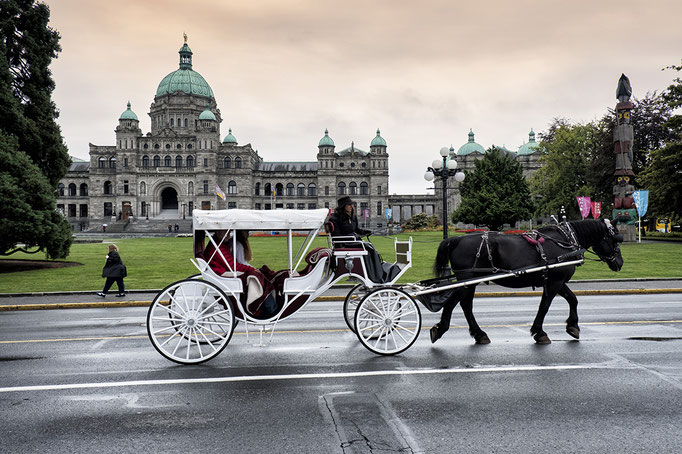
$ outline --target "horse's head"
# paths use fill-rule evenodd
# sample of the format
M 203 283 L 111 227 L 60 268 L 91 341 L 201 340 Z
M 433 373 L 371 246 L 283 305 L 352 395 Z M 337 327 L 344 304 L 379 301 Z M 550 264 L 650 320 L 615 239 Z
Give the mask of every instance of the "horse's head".
M 623 235 L 619 233 L 612 225 L 608 219 L 604 219 L 603 222 L 605 224 L 606 230 L 602 239 L 596 244 L 593 247 L 594 252 L 600 257 L 600 259 L 607 263 L 610 269 L 614 271 L 620 271 L 623 265 L 623 260 L 620 249 L 620 244 L 624 240 Z

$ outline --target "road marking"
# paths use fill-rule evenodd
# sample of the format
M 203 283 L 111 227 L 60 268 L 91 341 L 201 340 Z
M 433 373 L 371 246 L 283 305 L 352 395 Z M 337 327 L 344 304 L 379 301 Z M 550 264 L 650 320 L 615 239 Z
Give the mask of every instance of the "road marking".
M 564 365 L 543 366 L 533 365 L 461 368 L 453 369 L 420 369 L 365 371 L 329 373 L 314 373 L 220 377 L 173 379 L 120 381 L 114 382 L 61 384 L 6 387 L 0 388 L 0 393 L 70 390 L 79 389 L 95 389 L 129 387 L 169 385 L 200 384 L 227 383 L 266 381 L 283 381 L 296 380 L 357 378 L 391 376 L 439 375 L 485 373 L 527 372 L 550 371 L 560 371 L 594 369 L 636 369 L 636 367 L 626 364 L 616 364 L 612 361 L 605 363 Z
M 41 339 L 13 340 L 0 341 L 0 344 L 42 343 L 51 342 L 65 342 L 88 341 L 119 340 L 148 339 L 148 335 L 127 335 L 121 336 L 99 337 L 67 338 Z M 657 324 L 664 323 L 675 324 L 682 323 L 682 320 L 638 320 L 636 321 L 589 322 L 580 322 L 580 325 L 590 326 L 609 325 Z M 276 330 L 275 334 L 309 334 L 328 333 L 351 332 L 347 327 L 342 329 L 297 330 Z M 521 323 L 519 324 L 495 324 L 481 325 L 481 328 L 520 328 L 533 326 L 531 323 Z M 450 325 L 450 329 L 468 329 L 467 325 Z M 565 323 L 546 323 L 542 325 L 546 327 L 553 326 L 565 326 Z M 233 336 L 246 336 L 245 332 L 235 332 Z M 429 331 L 431 327 L 423 326 L 421 331 Z

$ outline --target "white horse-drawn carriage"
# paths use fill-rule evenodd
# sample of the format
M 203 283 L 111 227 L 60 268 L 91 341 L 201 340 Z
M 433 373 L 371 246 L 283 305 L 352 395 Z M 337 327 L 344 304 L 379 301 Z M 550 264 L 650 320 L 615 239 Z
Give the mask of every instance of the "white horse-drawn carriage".
M 396 262 L 383 265 L 392 269 L 391 278 L 386 282 L 374 282 L 368 278 L 368 251 L 365 243 L 353 237 L 328 237 L 328 248 L 312 248 L 313 241 L 324 228 L 328 209 L 259 211 L 238 209 L 234 210 L 193 210 L 194 256 L 192 262 L 200 273 L 169 285 L 156 296 L 147 314 L 147 331 L 153 345 L 167 359 L 183 364 L 198 363 L 214 358 L 228 345 L 238 321 L 243 322 L 247 335 L 257 333 L 261 342 L 265 332 L 273 333 L 277 324 L 317 298 L 339 281 L 349 278 L 360 282 L 350 293 L 344 306 L 344 315 L 349 326 L 368 349 L 380 354 L 395 354 L 409 348 L 416 339 L 421 328 L 421 314 L 413 298 L 393 285 L 411 265 L 411 241 L 395 241 Z M 228 260 L 221 252 L 222 242 L 231 241 L 235 251 L 237 230 L 262 231 L 278 231 L 286 233 L 288 264 L 283 280 L 277 290 L 279 298 L 276 313 L 267 315 L 253 313 L 249 305 L 254 299 L 264 297 L 255 279 L 244 279 L 237 270 L 236 259 Z M 221 275 L 216 274 L 208 264 L 214 255 L 219 254 L 229 270 Z M 294 250 L 294 233 L 308 233 L 296 253 Z M 209 245 L 213 245 L 211 257 L 203 255 Z

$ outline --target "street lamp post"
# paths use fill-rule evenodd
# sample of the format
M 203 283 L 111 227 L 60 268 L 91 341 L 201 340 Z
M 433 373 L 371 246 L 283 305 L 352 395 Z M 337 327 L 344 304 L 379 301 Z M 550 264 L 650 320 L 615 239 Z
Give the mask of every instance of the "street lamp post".
M 447 186 L 449 177 L 454 177 L 457 182 L 461 182 L 465 179 L 465 175 L 463 171 L 458 171 L 456 159 L 446 160 L 450 153 L 450 148 L 444 147 L 440 149 L 440 153 L 442 160 L 437 159 L 432 162 L 432 166 L 428 167 L 427 171 L 424 175 L 425 180 L 429 181 L 433 181 L 435 176 L 440 177 L 442 182 L 443 190 L 442 200 L 443 206 L 442 212 L 443 220 L 443 240 L 448 238 L 447 228 L 448 224 L 447 207 Z

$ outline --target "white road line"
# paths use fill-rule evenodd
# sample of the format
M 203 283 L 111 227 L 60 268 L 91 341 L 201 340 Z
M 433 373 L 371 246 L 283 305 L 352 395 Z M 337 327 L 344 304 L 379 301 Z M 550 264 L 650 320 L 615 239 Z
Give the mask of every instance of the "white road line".
M 537 371 L 550 371 L 615 368 L 634 368 L 626 364 L 614 365 L 614 362 L 593 364 L 572 365 L 538 366 L 534 365 L 447 369 L 425 369 L 366 371 L 329 373 L 242 376 L 153 380 L 140 380 L 96 383 L 81 383 L 27 386 L 8 387 L 0 388 L 0 393 L 86 389 L 167 385 L 184 384 L 200 384 L 269 381 L 277 381 L 315 379 L 332 379 L 362 377 L 455 374 L 464 373 L 491 373 Z

